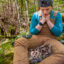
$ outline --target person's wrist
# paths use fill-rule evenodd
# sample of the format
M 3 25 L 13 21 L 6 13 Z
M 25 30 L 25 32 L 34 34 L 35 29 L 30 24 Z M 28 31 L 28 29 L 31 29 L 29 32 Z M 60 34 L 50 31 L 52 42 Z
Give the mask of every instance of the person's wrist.
M 49 23 L 51 21 L 49 20 L 45 22 Z
M 45 23 L 40 22 L 39 21 L 39 25 L 41 26 Z
M 44 24 L 44 22 L 40 21 L 40 23 Z
M 39 21 L 43 24 L 44 24 L 45 20 L 43 20 Z

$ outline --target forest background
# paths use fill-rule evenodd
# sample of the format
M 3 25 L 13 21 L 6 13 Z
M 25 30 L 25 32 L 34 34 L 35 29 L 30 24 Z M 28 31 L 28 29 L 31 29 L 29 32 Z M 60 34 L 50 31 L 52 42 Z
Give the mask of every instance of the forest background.
M 14 48 L 12 43 L 17 39 L 21 37 L 23 36 L 21 35 L 28 35 L 29 33 L 29 29 L 31 20 L 33 13 L 37 11 L 39 7 L 38 2 L 38 0 L 0 0 L 0 64 L 14 64 L 12 63 L 13 61 Z M 63 21 L 63 28 L 64 26 L 64 0 L 52 0 L 54 1 L 53 8 L 54 6 L 54 10 L 59 11 L 61 13 Z M 63 43 L 64 45 L 64 29 L 63 32 L 61 36 L 57 38 L 57 39 Z

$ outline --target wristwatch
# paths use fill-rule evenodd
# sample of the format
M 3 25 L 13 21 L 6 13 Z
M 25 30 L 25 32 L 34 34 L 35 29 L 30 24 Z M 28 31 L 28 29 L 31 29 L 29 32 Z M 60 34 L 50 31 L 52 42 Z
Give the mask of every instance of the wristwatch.
M 44 24 L 40 22 L 39 21 L 39 25 L 43 26 L 42 25 Z

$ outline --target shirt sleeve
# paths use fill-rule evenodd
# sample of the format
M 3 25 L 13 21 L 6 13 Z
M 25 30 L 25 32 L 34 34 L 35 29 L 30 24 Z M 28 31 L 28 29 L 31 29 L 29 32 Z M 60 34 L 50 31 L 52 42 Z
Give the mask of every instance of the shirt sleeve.
M 57 11 L 57 15 L 55 19 L 55 25 L 51 28 L 51 32 L 52 31 L 54 35 L 58 36 L 58 37 L 62 34 L 63 30 L 62 17 L 60 13 L 58 12 Z
M 35 28 L 38 23 L 38 21 L 36 19 L 36 14 L 34 13 L 31 20 L 30 29 L 30 33 L 33 34 L 38 34 L 39 32 L 40 31 L 36 28 Z

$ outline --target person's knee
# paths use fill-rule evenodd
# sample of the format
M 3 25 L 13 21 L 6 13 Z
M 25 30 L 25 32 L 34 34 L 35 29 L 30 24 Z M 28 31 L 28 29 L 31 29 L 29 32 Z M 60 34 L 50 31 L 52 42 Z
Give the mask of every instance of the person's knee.
M 49 39 L 45 44 L 51 45 L 53 47 L 59 47 L 57 48 L 62 47 L 64 46 L 60 43 L 61 42 L 55 39 Z
M 49 44 L 53 44 L 51 45 L 56 44 L 61 44 L 60 41 L 59 41 L 55 39 L 50 39 L 45 43 Z
M 15 42 L 14 46 L 16 47 L 17 46 L 21 46 L 28 47 L 29 43 L 28 45 L 28 40 L 26 38 L 22 37 L 20 38 L 18 38 Z
M 53 52 L 56 53 L 64 53 L 64 45 L 59 42 L 59 41 L 55 39 L 52 39 L 48 40 L 46 43 L 45 41 L 45 45 L 50 45 L 52 49 Z

